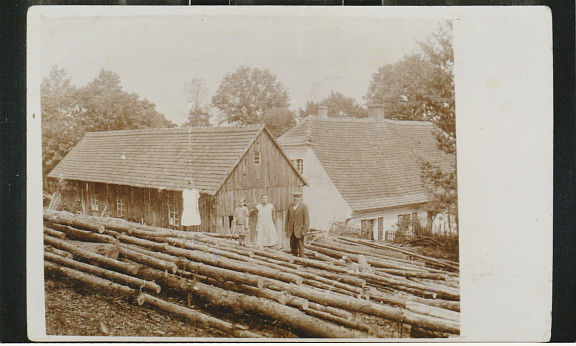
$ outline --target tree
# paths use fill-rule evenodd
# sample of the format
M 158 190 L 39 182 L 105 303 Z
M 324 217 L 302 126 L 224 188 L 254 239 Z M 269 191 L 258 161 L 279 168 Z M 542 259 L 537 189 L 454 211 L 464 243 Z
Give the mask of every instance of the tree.
M 82 133 L 76 121 L 75 115 L 77 111 L 77 89 L 71 84 L 70 79 L 66 71 L 55 66 L 51 70 L 48 77 L 43 79 L 41 87 L 42 142 L 43 166 L 43 174 L 45 175 L 52 170 L 55 166 L 78 141 L 81 137 Z
M 119 75 L 114 72 L 102 69 L 96 79 L 79 89 L 79 97 L 78 102 L 80 110 L 79 116 L 82 126 L 85 131 L 102 131 L 136 129 L 156 127 L 172 127 L 175 125 L 166 119 L 163 114 L 156 111 L 155 105 L 146 99 L 141 99 L 137 94 L 125 92 L 122 87 Z
M 211 115 L 209 111 L 209 106 L 205 101 L 207 95 L 207 91 L 204 80 L 198 78 L 194 78 L 189 82 L 185 83 L 184 87 L 184 91 L 188 99 L 190 107 L 188 115 L 188 119 L 186 123 L 181 126 L 210 126 L 210 119 Z
M 101 70 L 97 78 L 83 87 L 79 88 L 72 86 L 66 71 L 57 67 L 53 67 L 48 77 L 43 80 L 41 88 L 43 162 L 43 171 L 44 175 L 48 174 L 56 165 L 81 139 L 86 132 L 115 130 L 136 129 L 154 127 L 170 127 L 175 126 L 161 114 L 155 110 L 155 105 L 148 100 L 139 98 L 137 94 L 125 92 L 122 88 L 119 76 L 111 71 Z
M 387 109 L 386 116 L 393 119 L 412 120 L 429 120 L 438 126 L 437 138 L 439 147 L 447 152 L 454 152 L 456 139 L 455 126 L 455 109 L 453 63 L 452 32 L 451 22 L 447 22 L 434 33 L 424 42 L 419 42 L 422 52 L 409 55 L 395 63 L 382 66 L 372 77 L 365 100 L 369 103 L 380 103 L 385 104 Z
M 303 118 L 309 115 L 319 115 L 320 107 L 323 106 L 327 107 L 328 117 L 350 117 L 363 118 L 367 117 L 367 109 L 361 106 L 354 98 L 345 96 L 339 92 L 331 91 L 330 95 L 326 97 L 319 102 L 307 101 L 305 109 L 300 108 L 298 112 L 300 117 Z
M 354 98 L 345 96 L 339 92 L 331 91 L 330 95 L 323 99 L 319 104 L 328 108 L 328 117 L 350 117 L 363 118 L 367 117 L 367 109 L 363 108 Z
M 287 108 L 283 108 L 275 107 L 266 110 L 263 117 L 264 118 L 264 122 L 270 131 L 276 138 L 280 136 L 291 128 L 296 124 L 295 118 L 295 114 Z
M 298 113 L 299 118 L 304 118 L 309 115 L 318 115 L 319 113 L 321 104 L 317 102 L 311 101 L 307 101 L 305 109 L 299 108 Z
M 277 79 L 267 69 L 253 69 L 249 67 L 242 66 L 234 72 L 225 76 L 212 100 L 213 105 L 221 111 L 228 122 L 238 124 L 254 124 L 263 122 L 262 118 L 266 110 L 277 107 L 280 108 L 287 108 L 289 104 L 289 96 L 287 91 Z

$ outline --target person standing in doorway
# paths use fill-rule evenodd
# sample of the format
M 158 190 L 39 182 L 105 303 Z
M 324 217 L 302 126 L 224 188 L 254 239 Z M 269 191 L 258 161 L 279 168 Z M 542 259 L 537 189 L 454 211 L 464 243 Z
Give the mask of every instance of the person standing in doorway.
M 278 237 L 273 219 L 274 212 L 275 210 L 274 205 L 268 202 L 268 195 L 263 194 L 261 198 L 261 203 L 256 205 L 258 212 L 257 223 L 256 228 L 257 234 L 256 245 L 266 247 L 272 247 L 276 245 L 278 241 Z
M 290 245 L 291 251 L 294 256 L 303 257 L 305 256 L 304 243 L 304 238 L 309 231 L 309 216 L 308 207 L 301 201 L 302 197 L 302 192 L 293 192 L 292 195 L 293 201 L 289 206 L 287 212 L 287 216 L 285 232 L 287 237 L 290 238 Z

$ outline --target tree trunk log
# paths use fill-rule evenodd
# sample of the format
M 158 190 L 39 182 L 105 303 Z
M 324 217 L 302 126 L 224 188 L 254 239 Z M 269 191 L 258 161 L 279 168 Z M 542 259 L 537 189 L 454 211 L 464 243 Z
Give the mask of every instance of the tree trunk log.
M 156 293 L 160 293 L 161 287 L 157 284 L 153 282 L 148 282 L 134 277 L 109 270 L 93 266 L 88 264 L 63 257 L 48 252 L 44 254 L 44 258 L 49 261 L 55 263 L 68 267 L 106 279 L 117 283 L 135 288 L 143 288 Z
M 44 247 L 44 251 L 47 252 L 49 252 L 57 255 L 63 257 L 71 259 L 74 257 L 71 253 L 61 250 L 57 249 L 50 245 L 45 245 Z
M 163 272 L 149 268 L 144 269 L 138 275 L 144 275 L 147 280 L 155 280 L 165 289 L 169 289 L 173 292 L 181 294 L 186 294 L 190 291 L 194 297 L 199 298 L 215 306 L 230 308 L 237 310 L 242 310 L 283 322 L 291 326 L 292 330 L 302 337 L 352 338 L 367 338 L 372 336 L 363 333 L 349 330 L 343 327 L 339 327 L 310 316 L 296 309 L 288 307 L 267 299 L 256 297 L 230 291 L 224 289 L 187 279 L 181 278 L 176 275 L 170 274 L 165 275 Z
M 356 239 L 353 240 L 361 244 L 368 245 L 368 244 L 373 247 L 386 249 L 395 251 L 400 252 L 407 255 L 421 259 L 428 263 L 451 269 L 452 270 L 459 271 L 459 265 L 442 260 L 426 256 L 407 250 L 381 244 L 377 244 L 371 243 L 367 241 Z M 348 240 L 350 241 L 350 238 L 346 237 L 340 236 L 337 238 Z
M 170 271 L 172 273 L 176 273 L 177 269 L 177 264 L 166 261 L 135 251 L 131 250 L 121 245 L 119 247 L 120 254 L 124 257 L 130 259 L 139 263 L 147 265 L 154 268 Z
M 51 228 L 64 233 L 69 237 L 67 238 L 73 239 L 90 242 L 115 244 L 119 242 L 116 239 L 110 236 L 89 231 L 79 229 L 69 226 L 52 223 L 49 224 Z
M 110 258 L 115 260 L 118 259 L 119 254 L 119 250 L 117 245 L 105 243 L 91 243 L 78 241 L 74 241 L 70 240 L 69 243 L 86 250 L 91 252 L 96 253 L 105 257 Z
M 54 263 L 44 260 L 44 266 L 45 272 L 68 278 L 82 285 L 82 287 L 91 289 L 102 294 L 107 294 L 115 297 L 119 297 L 131 301 L 137 297 L 138 291 L 129 287 L 115 283 L 105 279 L 74 269 L 58 265 Z
M 249 331 L 247 327 L 231 323 L 194 310 L 183 307 L 146 294 L 141 294 L 140 296 L 139 303 L 158 309 L 203 325 L 219 330 L 230 336 L 240 338 L 260 338 L 263 336 Z
M 411 295 L 412 296 L 406 297 L 407 301 L 412 301 L 431 306 L 439 307 L 445 309 L 453 311 L 460 312 L 460 301 L 452 301 L 436 299 L 428 299 L 415 296 Z
M 416 302 L 412 302 L 408 301 L 406 304 L 406 309 L 417 313 L 454 321 L 459 322 L 460 320 L 460 314 L 451 310 L 449 310 L 432 306 L 423 304 Z
M 319 304 L 339 308 L 346 310 L 360 312 L 385 318 L 393 321 L 411 324 L 417 323 L 422 327 L 433 330 L 437 330 L 455 334 L 459 334 L 459 323 L 441 320 L 430 316 L 426 316 L 415 314 L 400 308 L 379 304 L 356 298 L 335 294 L 330 294 L 317 290 L 294 285 L 289 285 L 282 283 L 277 283 L 276 286 L 266 286 L 269 288 L 277 290 L 284 290 L 293 295 L 298 296 Z M 406 304 L 396 298 L 389 298 L 389 302 L 394 302 L 398 307 Z M 409 315 L 406 317 L 403 311 Z
M 184 276 L 186 271 L 214 278 L 219 281 L 229 281 L 261 288 L 265 287 L 264 286 L 265 279 L 259 276 L 246 273 L 243 273 L 231 270 L 195 262 L 190 261 L 186 261 L 183 267 L 184 271 L 178 271 L 177 274 Z
M 108 258 L 99 254 L 89 251 L 65 241 L 45 235 L 44 236 L 44 242 L 48 244 L 71 253 L 76 257 L 95 263 L 101 264 L 110 269 L 116 270 L 131 275 L 135 275 L 141 267 L 135 265 L 124 263 L 114 259 Z
M 329 313 L 317 310 L 310 308 L 306 309 L 303 309 L 303 311 L 312 316 L 320 318 L 346 327 L 363 331 L 370 332 L 370 328 L 365 324 L 361 324 L 357 322 L 345 319 L 338 316 L 333 315 Z M 375 333 L 370 333 L 373 334 Z
M 312 309 L 331 314 L 339 317 L 344 319 L 351 320 L 352 318 L 352 314 L 348 311 L 342 309 L 336 308 L 330 306 L 326 306 L 311 302 L 309 302 L 308 307 Z
M 60 239 L 66 239 L 66 234 L 60 231 L 55 230 L 51 228 L 45 227 L 44 228 L 44 233 L 50 236 Z
M 102 233 L 104 226 L 98 223 L 82 220 L 81 221 L 80 216 L 69 213 L 55 212 L 54 213 L 44 211 L 44 220 L 52 223 L 63 224 L 74 227 L 95 232 Z

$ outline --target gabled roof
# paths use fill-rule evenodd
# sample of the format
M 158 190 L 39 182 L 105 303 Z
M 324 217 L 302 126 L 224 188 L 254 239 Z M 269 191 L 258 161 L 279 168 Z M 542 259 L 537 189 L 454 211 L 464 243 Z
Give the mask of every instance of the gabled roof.
M 149 129 L 87 133 L 84 137 L 50 173 L 48 177 L 85 181 L 179 191 L 187 187 L 190 177 L 194 178 L 195 185 L 201 192 L 214 195 L 221 187 L 261 132 L 270 133 L 263 125 L 237 127 Z M 295 173 L 300 176 L 295 168 Z
M 322 118 L 310 116 L 278 139 L 279 144 L 286 147 L 297 145 L 309 145 L 313 150 L 336 187 L 352 209 L 357 212 L 428 202 L 428 197 L 420 175 L 421 159 L 433 162 L 446 169 L 455 168 L 455 156 L 446 154 L 437 148 L 437 141 L 433 133 L 435 126 L 428 122 L 387 120 L 377 121 L 370 119 L 340 118 Z

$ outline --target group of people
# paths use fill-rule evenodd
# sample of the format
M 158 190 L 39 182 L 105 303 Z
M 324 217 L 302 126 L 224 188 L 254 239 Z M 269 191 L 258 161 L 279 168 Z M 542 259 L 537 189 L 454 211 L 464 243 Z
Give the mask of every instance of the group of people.
M 299 192 L 292 192 L 292 203 L 288 206 L 285 227 L 285 234 L 290 240 L 290 246 L 292 254 L 300 257 L 304 257 L 304 238 L 309 231 L 309 215 L 307 206 L 302 201 L 302 194 Z M 261 202 L 255 205 L 257 211 L 256 232 L 256 245 L 271 248 L 276 247 L 278 243 L 278 237 L 273 217 L 275 209 L 273 204 L 269 202 L 268 195 L 261 195 Z M 232 224 L 232 231 L 238 236 L 239 244 L 244 246 L 246 237 L 249 231 L 250 211 L 247 206 L 245 198 L 241 198 L 238 202 L 238 206 L 234 209 Z

